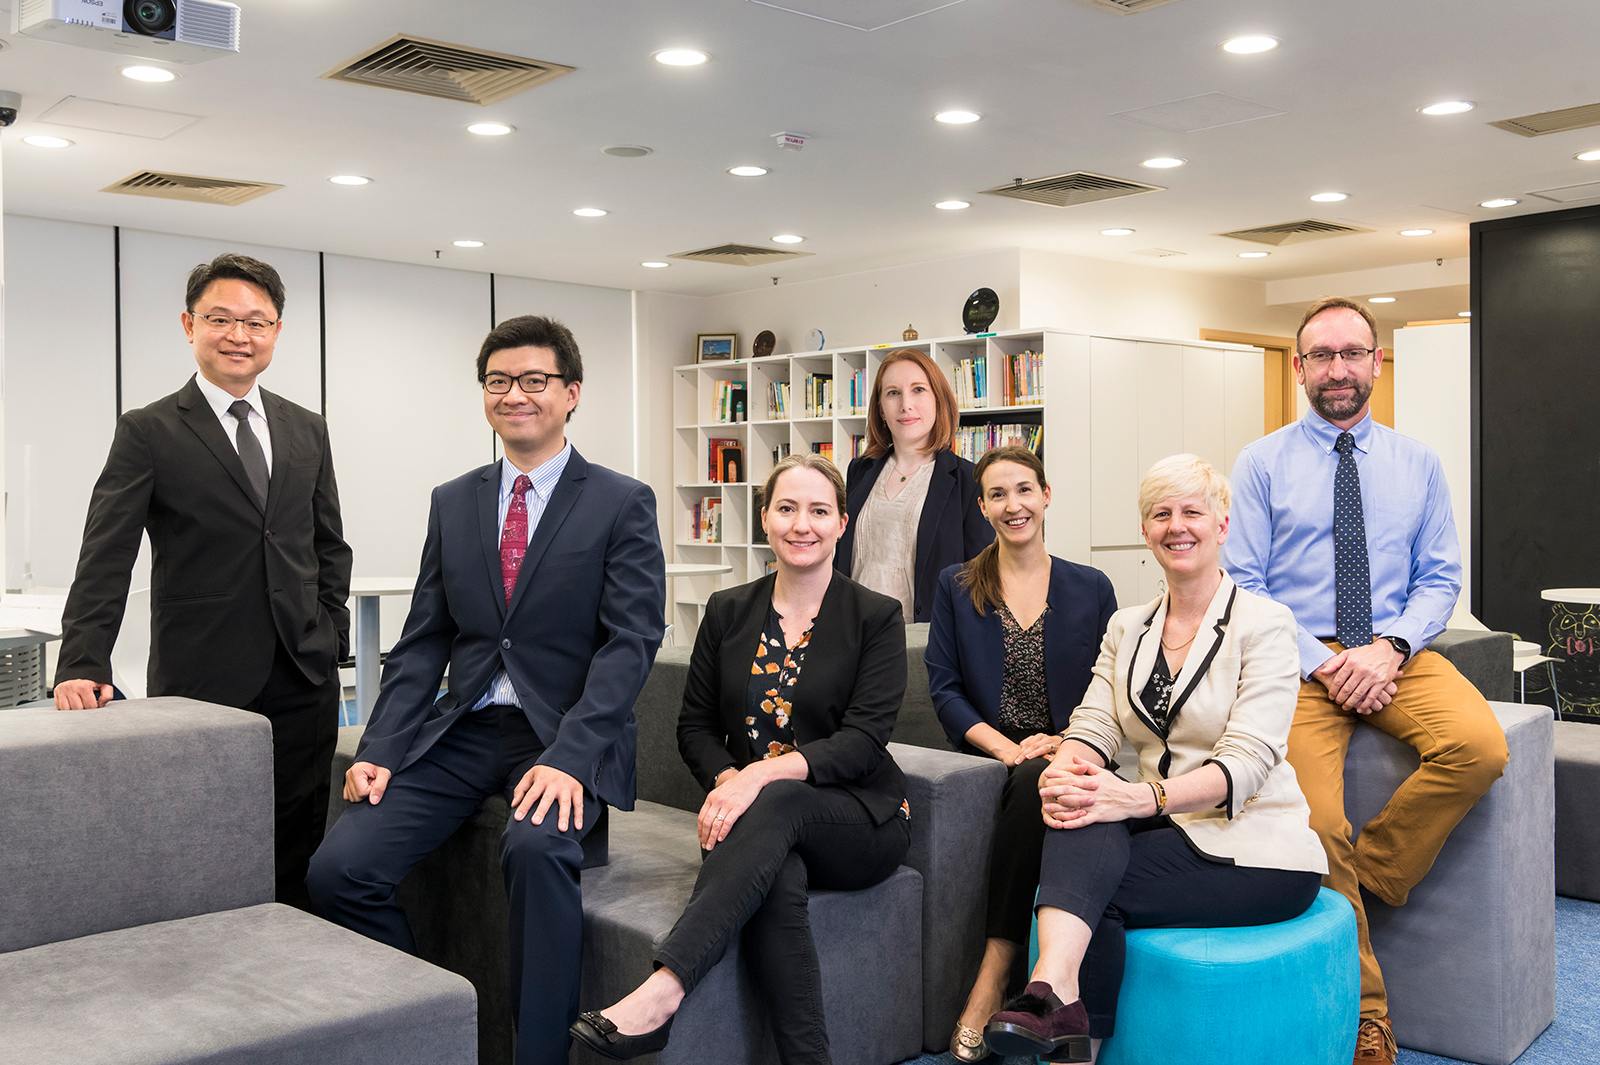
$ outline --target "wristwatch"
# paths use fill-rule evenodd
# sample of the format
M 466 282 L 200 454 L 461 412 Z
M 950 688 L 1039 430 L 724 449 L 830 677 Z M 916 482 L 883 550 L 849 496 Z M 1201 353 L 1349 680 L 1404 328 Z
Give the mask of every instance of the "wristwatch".
M 1409 642 L 1402 638 L 1397 636 L 1381 636 L 1380 639 L 1384 639 L 1391 643 L 1395 650 L 1399 652 L 1402 656 L 1403 661 L 1408 660 L 1411 655 L 1411 648 Z

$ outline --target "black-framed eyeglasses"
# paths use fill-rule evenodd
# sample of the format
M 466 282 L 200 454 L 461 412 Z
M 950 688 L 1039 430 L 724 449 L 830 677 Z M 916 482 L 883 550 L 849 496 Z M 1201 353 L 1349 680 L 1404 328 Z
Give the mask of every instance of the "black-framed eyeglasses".
M 1327 350 L 1315 350 L 1303 353 L 1300 357 L 1305 361 L 1320 368 L 1330 366 L 1336 355 L 1347 365 L 1354 365 L 1370 358 L 1377 349 L 1373 348 L 1350 348 L 1335 352 Z
M 247 335 L 257 337 L 265 336 L 275 326 L 279 324 L 279 320 L 266 320 L 253 318 L 241 319 L 226 315 L 214 314 L 194 315 L 196 319 L 203 321 L 214 330 L 221 332 L 230 332 L 236 323 L 242 326 Z
M 547 389 L 549 378 L 565 378 L 564 374 L 539 372 L 535 371 L 522 374 L 514 378 L 509 375 L 496 373 L 487 374 L 483 381 L 484 390 L 492 394 L 506 394 L 510 392 L 513 380 L 523 393 L 530 394 L 542 393 Z

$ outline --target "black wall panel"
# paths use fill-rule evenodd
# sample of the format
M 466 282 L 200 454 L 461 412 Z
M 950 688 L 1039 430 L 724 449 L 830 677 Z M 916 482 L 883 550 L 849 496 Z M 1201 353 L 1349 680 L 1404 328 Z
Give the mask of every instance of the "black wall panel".
M 1600 207 L 1588 207 L 1471 225 L 1472 312 L 1473 576 L 1473 612 L 1491 628 L 1516 632 L 1529 640 L 1543 641 L 1545 622 L 1538 591 L 1555 587 L 1600 587 Z

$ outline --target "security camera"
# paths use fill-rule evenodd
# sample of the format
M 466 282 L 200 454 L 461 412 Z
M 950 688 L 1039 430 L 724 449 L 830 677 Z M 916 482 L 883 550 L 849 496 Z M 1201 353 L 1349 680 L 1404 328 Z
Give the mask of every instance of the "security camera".
M 21 97 L 19 93 L 8 91 L 0 91 L 0 127 L 8 127 L 16 121 L 21 103 Z

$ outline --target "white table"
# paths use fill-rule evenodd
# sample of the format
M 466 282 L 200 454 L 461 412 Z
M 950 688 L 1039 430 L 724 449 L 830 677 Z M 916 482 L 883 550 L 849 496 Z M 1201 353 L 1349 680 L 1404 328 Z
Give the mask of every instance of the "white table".
M 1560 588 L 1542 590 L 1540 594 L 1542 600 L 1556 602 L 1575 603 L 1589 605 L 1600 605 L 1600 588 Z
M 731 572 L 733 567 L 729 564 L 709 563 L 665 563 L 665 574 L 667 578 L 723 574 Z
M 356 724 L 366 724 L 378 694 L 380 678 L 379 632 L 380 628 L 380 598 L 387 595 L 409 595 L 414 591 L 415 578 L 381 577 L 352 578 L 349 594 L 355 603 L 352 630 L 352 640 L 356 677 Z

